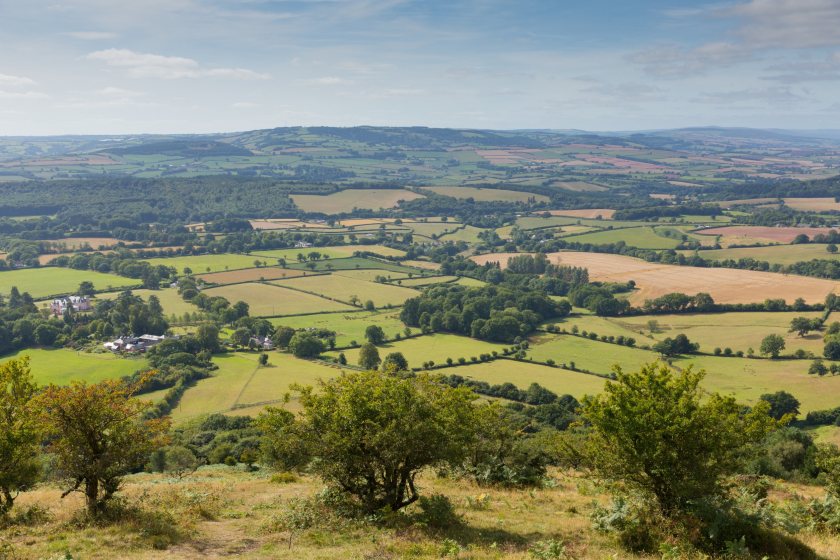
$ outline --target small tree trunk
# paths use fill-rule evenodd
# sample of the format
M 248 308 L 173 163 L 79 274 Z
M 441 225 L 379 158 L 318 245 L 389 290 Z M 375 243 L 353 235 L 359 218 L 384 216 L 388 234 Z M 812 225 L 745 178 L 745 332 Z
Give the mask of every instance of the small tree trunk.
M 4 516 L 12 509 L 14 501 L 14 497 L 8 488 L 4 487 L 0 491 L 0 517 Z

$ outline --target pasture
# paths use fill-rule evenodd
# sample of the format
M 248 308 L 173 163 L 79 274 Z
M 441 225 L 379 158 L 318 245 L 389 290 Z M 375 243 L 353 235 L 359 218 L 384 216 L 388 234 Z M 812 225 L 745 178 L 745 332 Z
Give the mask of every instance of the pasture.
M 412 267 L 426 270 L 430 270 L 437 271 L 441 266 L 437 263 L 428 261 L 416 260 L 404 260 L 401 264 Z
M 478 357 L 482 353 L 501 352 L 507 345 L 483 341 L 453 334 L 432 334 L 385 344 L 377 347 L 381 358 L 392 352 L 401 352 L 407 359 L 410 367 L 420 367 L 423 362 L 432 361 L 438 364 L 445 363 L 447 358 L 452 358 L 457 364 L 458 358 L 463 357 L 469 361 L 472 356 Z M 353 364 L 358 363 L 359 349 L 344 350 L 348 363 Z M 330 356 L 337 357 L 338 352 L 328 352 Z
M 114 247 L 121 241 L 112 237 L 67 237 L 65 238 L 40 240 L 35 243 L 45 243 L 56 249 L 73 251 L 84 248 L 96 249 L 108 249 Z
M 16 286 L 22 292 L 28 292 L 35 299 L 56 295 L 70 294 L 75 293 L 82 281 L 88 281 L 92 282 L 96 290 L 110 290 L 139 285 L 141 281 L 116 275 L 91 271 L 57 267 L 44 267 L 40 268 L 17 269 L 0 272 L 0 295 L 9 295 L 11 288 Z
M 455 186 L 438 186 L 434 187 L 421 187 L 422 190 L 432 192 L 436 194 L 462 199 L 472 198 L 476 201 L 528 202 L 530 200 L 535 200 L 538 202 L 548 202 L 550 199 L 546 196 L 533 193 L 500 189 L 493 189 L 473 187 Z
M 736 313 L 684 314 L 606 318 L 597 318 L 603 323 L 636 332 L 635 337 L 639 340 L 639 331 L 658 340 L 684 333 L 693 342 L 699 343 L 702 352 L 711 353 L 717 348 L 730 348 L 734 351 L 740 350 L 746 353 L 750 347 L 758 353 L 762 338 L 770 334 L 777 334 L 783 336 L 787 345 L 782 354 L 791 353 L 800 348 L 821 356 L 823 347 L 822 333 L 814 332 L 802 337 L 788 331 L 792 319 L 796 317 L 818 318 L 822 314 L 818 312 L 738 312 Z M 656 332 L 650 334 L 647 324 L 649 320 L 654 320 L 660 325 Z M 602 330 L 593 326 L 589 330 L 594 330 L 600 334 Z
M 458 280 L 459 277 L 455 276 L 433 276 L 429 277 L 408 279 L 399 280 L 399 285 L 409 287 L 418 287 L 444 283 L 452 283 Z
M 312 315 L 294 316 L 269 319 L 274 326 L 284 325 L 297 329 L 313 328 L 328 329 L 336 332 L 336 344 L 341 347 L 348 346 L 354 341 L 362 345 L 365 341 L 365 329 L 373 324 L 382 327 L 388 339 L 393 339 L 396 334 L 404 335 L 405 325 L 399 320 L 399 311 L 391 310 L 371 312 L 365 311 L 338 313 L 327 313 Z
M 165 314 L 169 315 L 174 314 L 180 316 L 186 313 L 191 313 L 199 311 L 198 307 L 184 300 L 175 288 L 166 288 L 159 290 L 155 290 L 139 289 L 131 290 L 132 294 L 141 297 L 144 301 L 148 301 L 149 296 L 156 296 L 160 302 Z M 99 294 L 95 299 L 115 299 L 121 292 L 109 292 L 111 293 Z
M 268 366 L 260 367 L 258 363 L 259 353 L 244 353 L 238 352 L 214 356 L 214 361 L 219 367 L 210 378 L 201 380 L 186 391 L 178 407 L 173 410 L 172 417 L 174 422 L 178 423 L 211 413 L 224 413 L 234 415 L 255 415 L 267 405 L 281 406 L 284 398 L 293 384 L 314 385 L 318 379 L 338 375 L 339 369 L 313 362 L 298 359 L 288 354 L 271 352 Z
M 709 292 L 717 303 L 743 303 L 762 302 L 767 299 L 783 298 L 790 303 L 800 297 L 809 303 L 822 302 L 827 294 L 840 289 L 840 282 L 822 279 L 765 272 L 718 268 L 702 268 L 654 263 L 635 258 L 620 255 L 577 252 L 550 253 L 549 259 L 556 264 L 588 268 L 591 280 L 614 282 L 636 281 L 637 288 L 630 297 L 631 302 L 638 305 L 649 299 L 673 292 L 680 292 L 692 295 L 701 292 Z M 496 253 L 473 256 L 473 260 L 480 264 L 487 262 L 500 262 L 501 266 L 507 266 L 507 260 L 516 253 Z
M 455 242 L 460 241 L 468 243 L 478 243 L 480 240 L 479 234 L 484 230 L 476 227 L 467 225 L 451 233 L 440 236 L 439 240 L 444 242 L 451 241 Z
M 131 374 L 148 366 L 145 359 L 137 357 L 125 358 L 109 353 L 87 353 L 66 349 L 43 349 L 39 348 L 23 350 L 0 357 L 0 363 L 26 355 L 30 357 L 30 365 L 33 376 L 36 382 L 41 385 L 55 384 L 60 385 L 66 385 L 73 381 L 81 381 L 93 383 L 106 379 L 120 378 Z
M 419 295 L 417 291 L 411 289 L 389 284 L 370 282 L 345 276 L 333 275 L 316 275 L 318 276 L 303 277 L 274 281 L 274 285 L 291 288 L 313 293 L 344 302 L 350 302 L 354 295 L 362 303 L 371 300 L 378 307 L 389 305 L 400 305 L 407 299 Z
M 210 297 L 217 296 L 225 297 L 233 304 L 241 300 L 249 304 L 251 316 L 275 316 L 292 315 L 352 309 L 350 306 L 313 295 L 294 290 L 283 288 L 273 284 L 251 283 L 243 283 L 212 288 L 202 291 Z
M 262 257 L 240 254 L 224 253 L 222 254 L 208 254 L 189 256 L 163 257 L 144 259 L 150 264 L 154 266 L 162 265 L 168 267 L 173 267 L 181 274 L 186 267 L 196 273 L 213 272 L 249 268 L 253 268 L 255 260 L 264 261 Z
M 233 270 L 229 271 L 197 275 L 196 278 L 208 283 L 221 285 L 264 280 L 274 280 L 308 275 L 308 272 L 304 270 L 282 268 L 270 266 L 266 267 Z
M 372 269 L 410 274 L 422 274 L 422 271 L 386 261 L 381 261 L 363 257 L 349 257 L 315 261 L 308 263 L 298 263 L 290 264 L 288 268 L 303 269 L 309 269 L 318 271 Z
M 569 370 L 522 361 L 502 359 L 494 361 L 466 366 L 462 366 L 440 370 L 442 374 L 447 375 L 457 374 L 467 378 L 494 384 L 512 383 L 522 390 L 527 389 L 531 383 L 536 383 L 560 395 L 569 394 L 579 399 L 586 395 L 598 394 L 603 391 L 606 379 L 602 377 Z
M 578 243 L 609 244 L 623 241 L 629 246 L 645 249 L 672 249 L 678 246 L 680 242 L 679 238 L 667 237 L 658 235 L 654 227 L 631 227 L 619 229 L 605 230 L 566 237 L 570 240 Z
M 404 251 L 380 245 L 356 245 L 349 245 L 322 247 L 294 248 L 259 251 L 252 253 L 254 257 L 274 259 L 274 260 L 282 258 L 286 259 L 290 263 L 298 260 L 298 255 L 303 255 L 307 256 L 314 251 L 321 254 L 323 258 L 340 258 L 351 257 L 357 252 L 368 252 L 387 257 L 401 257 L 405 255 Z
M 350 211 L 354 208 L 374 210 L 396 207 L 400 201 L 411 201 L 424 196 L 404 189 L 347 189 L 327 195 L 310 195 L 296 194 L 290 195 L 296 206 L 306 212 L 314 212 L 328 214 L 336 214 Z
M 616 364 L 629 369 L 637 368 L 642 364 L 656 360 L 659 355 L 653 352 L 641 349 L 594 341 L 582 337 L 567 335 L 538 334 L 530 337 L 530 347 L 527 351 L 528 357 L 543 362 L 549 359 L 553 359 L 557 365 L 574 363 L 576 368 L 585 369 L 598 374 L 609 374 Z
M 383 277 L 394 280 L 405 279 L 409 278 L 408 274 L 399 272 L 395 272 L 379 269 L 355 269 L 351 270 L 338 270 L 332 273 L 334 275 L 372 282 L 378 277 Z

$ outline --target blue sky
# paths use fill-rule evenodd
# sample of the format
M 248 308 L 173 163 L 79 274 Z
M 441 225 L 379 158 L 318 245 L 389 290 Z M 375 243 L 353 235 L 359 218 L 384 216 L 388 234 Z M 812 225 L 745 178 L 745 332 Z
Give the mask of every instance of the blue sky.
M 746 0 L 710 3 L 682 1 L 401 0 L 0 0 L 0 135 L 214 132 L 299 125 L 416 125 L 479 128 L 575 128 L 591 130 L 631 130 L 709 125 L 791 128 L 840 128 L 840 0 Z

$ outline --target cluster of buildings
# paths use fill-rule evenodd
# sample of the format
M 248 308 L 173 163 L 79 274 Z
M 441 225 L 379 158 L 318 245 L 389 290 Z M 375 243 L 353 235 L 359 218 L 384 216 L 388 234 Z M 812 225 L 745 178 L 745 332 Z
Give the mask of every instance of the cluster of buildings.
M 270 337 L 256 336 L 252 336 L 249 342 L 249 346 L 257 348 L 264 350 L 273 350 L 275 346 L 273 342 Z
M 118 338 L 113 341 L 104 343 L 103 346 L 108 350 L 115 352 L 142 353 L 164 340 L 166 337 L 162 335 L 153 335 L 145 334 L 137 337 L 131 336 Z
M 75 312 L 84 311 L 88 311 L 92 309 L 92 304 L 90 300 L 87 296 L 68 296 L 66 297 L 58 298 L 53 300 L 50 305 L 50 312 L 57 317 L 62 315 L 69 309 Z

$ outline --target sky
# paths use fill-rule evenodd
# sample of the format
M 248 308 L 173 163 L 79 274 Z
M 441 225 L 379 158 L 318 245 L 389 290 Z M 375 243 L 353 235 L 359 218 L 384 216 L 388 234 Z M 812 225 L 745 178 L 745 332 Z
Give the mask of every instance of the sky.
M 137 0 L 0 0 L 0 135 L 200 133 L 311 125 L 347 126 L 372 125 L 507 129 L 641 130 L 711 125 L 804 129 L 840 128 L 840 0 L 740 0 L 711 3 L 677 0 Z

